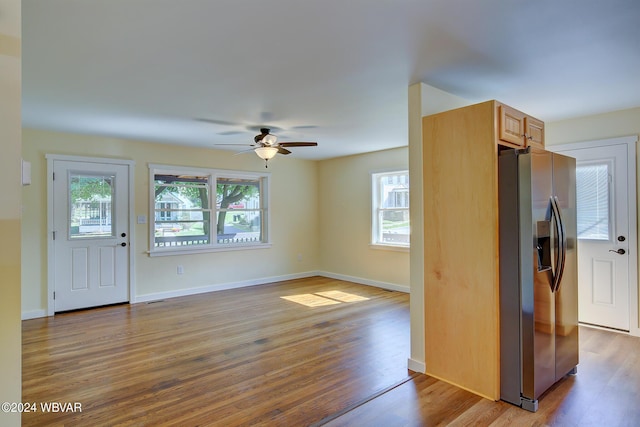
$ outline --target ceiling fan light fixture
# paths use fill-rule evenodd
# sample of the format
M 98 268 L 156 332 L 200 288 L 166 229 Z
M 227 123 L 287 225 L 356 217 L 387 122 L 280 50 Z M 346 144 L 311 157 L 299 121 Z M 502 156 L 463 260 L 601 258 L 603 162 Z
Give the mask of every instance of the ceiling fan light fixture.
M 278 152 L 278 148 L 274 147 L 266 146 L 262 146 L 264 147 L 258 147 L 254 150 L 257 155 L 262 159 L 266 161 L 272 159 Z
M 277 138 L 276 136 L 271 134 L 266 134 L 262 140 L 262 142 L 268 145 L 273 145 L 277 142 Z

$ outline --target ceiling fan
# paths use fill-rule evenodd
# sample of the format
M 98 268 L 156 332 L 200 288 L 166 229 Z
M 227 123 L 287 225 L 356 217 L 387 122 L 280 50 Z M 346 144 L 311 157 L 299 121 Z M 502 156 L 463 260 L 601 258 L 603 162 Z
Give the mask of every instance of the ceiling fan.
M 242 153 L 248 151 L 254 151 L 261 159 L 265 160 L 265 169 L 267 166 L 267 162 L 277 154 L 287 155 L 291 153 L 286 147 L 318 146 L 317 142 L 277 142 L 277 137 L 270 133 L 270 128 L 261 128 L 260 133 L 254 137 L 254 143 L 248 145 L 253 148 L 239 153 Z M 240 145 L 238 144 L 215 144 L 218 145 Z

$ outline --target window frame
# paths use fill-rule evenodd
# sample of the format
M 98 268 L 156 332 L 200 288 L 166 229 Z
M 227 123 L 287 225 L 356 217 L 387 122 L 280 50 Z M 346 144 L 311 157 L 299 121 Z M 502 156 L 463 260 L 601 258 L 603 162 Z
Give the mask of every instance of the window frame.
M 160 164 L 148 164 L 149 172 L 149 246 L 148 255 L 155 256 L 178 255 L 268 248 L 272 246 L 270 236 L 271 225 L 270 220 L 270 188 L 271 174 L 267 172 L 255 172 L 210 168 L 189 167 Z M 177 246 L 157 247 L 155 239 L 156 218 L 155 195 L 155 175 L 191 175 L 208 176 L 209 205 L 201 210 L 210 212 L 210 242 L 206 244 Z M 262 238 L 259 242 L 235 243 L 219 243 L 217 238 L 216 225 L 219 209 L 217 205 L 217 189 L 216 182 L 220 178 L 243 179 L 258 180 L 260 184 L 260 204 L 259 209 L 261 213 L 260 223 Z
M 397 243 L 385 242 L 378 238 L 382 233 L 382 225 L 379 220 L 381 211 L 388 210 L 401 210 L 406 211 L 409 219 L 409 229 L 411 225 L 410 210 L 410 188 L 409 173 L 408 169 L 390 169 L 392 170 L 374 171 L 370 173 L 371 179 L 371 212 L 370 235 L 370 247 L 374 249 L 390 250 L 395 251 L 401 251 L 405 252 L 410 250 L 410 238 L 408 243 Z M 406 207 L 402 207 L 386 208 L 381 205 L 381 178 L 390 175 L 407 175 L 407 182 L 406 197 L 408 202 Z

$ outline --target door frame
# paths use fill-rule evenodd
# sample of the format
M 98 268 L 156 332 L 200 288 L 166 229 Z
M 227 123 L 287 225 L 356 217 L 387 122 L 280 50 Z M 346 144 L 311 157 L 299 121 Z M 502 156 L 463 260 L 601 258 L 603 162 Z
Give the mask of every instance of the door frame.
M 629 227 L 629 232 L 628 236 L 630 252 L 633 250 L 629 257 L 629 297 L 630 301 L 629 308 L 629 325 L 630 327 L 629 334 L 635 336 L 640 336 L 639 299 L 638 264 L 637 203 L 636 149 L 636 144 L 638 140 L 638 135 L 629 136 L 572 143 L 556 145 L 545 147 L 550 151 L 571 155 L 568 151 L 573 150 L 605 147 L 615 145 L 626 145 L 627 149 L 627 191 Z
M 129 207 L 128 212 L 129 221 L 128 228 L 126 232 L 129 237 L 129 256 L 128 260 L 129 268 L 128 278 L 129 298 L 130 303 L 135 300 L 135 233 L 133 233 L 134 216 L 134 204 L 135 200 L 134 193 L 134 173 L 135 161 L 123 159 L 90 157 L 54 154 L 44 154 L 47 161 L 47 316 L 53 316 L 55 312 L 54 298 L 53 295 L 55 288 L 55 262 L 53 236 L 54 226 L 53 203 L 54 196 L 53 191 L 53 174 L 55 161 L 72 161 L 82 163 L 93 163 L 126 166 L 128 171 L 128 203 Z

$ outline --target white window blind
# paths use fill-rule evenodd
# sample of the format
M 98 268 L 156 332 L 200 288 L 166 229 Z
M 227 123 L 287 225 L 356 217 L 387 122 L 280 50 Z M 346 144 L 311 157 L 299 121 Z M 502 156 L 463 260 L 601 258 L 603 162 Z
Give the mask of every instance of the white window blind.
M 609 240 L 611 232 L 610 219 L 610 168 L 608 163 L 601 164 L 596 164 L 578 165 L 576 170 L 577 222 L 578 239 L 604 240 Z

